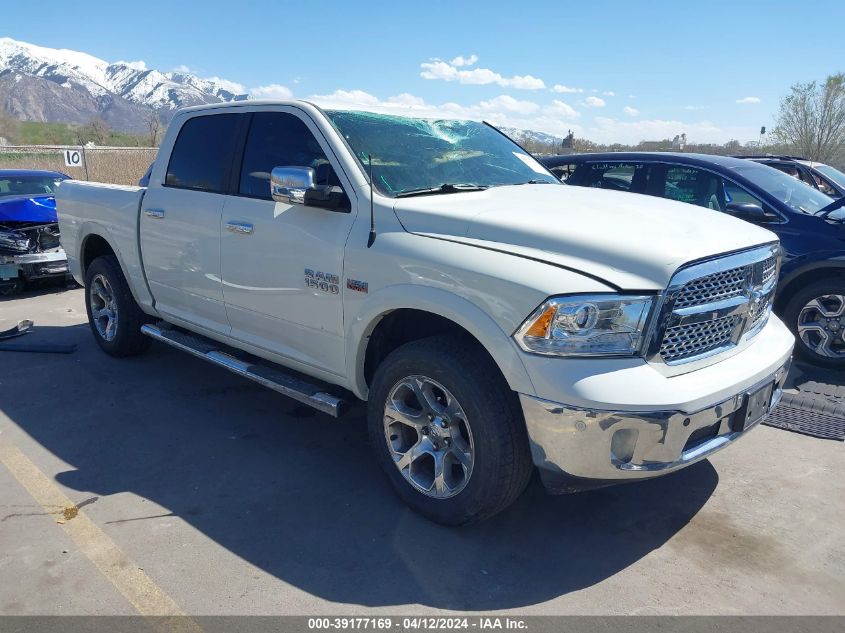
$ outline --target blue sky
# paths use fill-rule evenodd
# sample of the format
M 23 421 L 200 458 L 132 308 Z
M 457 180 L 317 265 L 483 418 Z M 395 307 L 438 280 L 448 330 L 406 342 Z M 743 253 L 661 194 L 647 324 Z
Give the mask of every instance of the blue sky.
M 75 3 L 44 1 L 5 3 L 0 34 L 42 46 L 79 50 L 110 61 L 143 61 L 147 67 L 165 71 L 183 67 L 201 76 L 217 76 L 235 82 L 256 95 L 305 97 L 319 96 L 327 104 L 360 104 L 389 109 L 473 117 L 559 134 L 571 128 L 584 137 L 603 142 L 666 138 L 685 131 L 691 141 L 756 140 L 760 125 L 773 126 L 779 100 L 793 82 L 824 78 L 829 74 L 845 70 L 845 1 L 815 0 L 811 5 L 794 2 L 707 1 L 499 2 L 381 2 L 183 1 L 105 2 L 81 0 Z

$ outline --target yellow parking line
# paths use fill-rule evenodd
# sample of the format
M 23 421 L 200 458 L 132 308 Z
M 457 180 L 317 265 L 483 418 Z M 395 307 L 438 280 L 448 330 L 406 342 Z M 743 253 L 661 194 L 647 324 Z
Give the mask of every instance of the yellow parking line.
M 181 616 L 185 615 L 173 600 L 158 586 L 89 518 L 40 470 L 15 446 L 0 442 L 0 461 L 46 512 L 57 516 L 57 521 L 82 552 L 132 605 L 142 616 Z M 187 617 L 152 619 L 150 625 L 169 631 L 201 632 L 201 628 L 196 622 Z

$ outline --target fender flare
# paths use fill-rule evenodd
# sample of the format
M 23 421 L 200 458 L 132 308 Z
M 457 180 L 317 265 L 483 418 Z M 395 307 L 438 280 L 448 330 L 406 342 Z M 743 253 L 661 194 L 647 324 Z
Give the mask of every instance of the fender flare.
M 380 289 L 368 297 L 357 315 L 348 322 L 345 335 L 347 372 L 351 389 L 360 398 L 366 400 L 368 389 L 364 373 L 365 357 L 371 334 L 385 315 L 399 309 L 414 309 L 432 313 L 447 319 L 462 327 L 475 337 L 491 356 L 513 390 L 524 393 L 534 393 L 534 388 L 516 345 L 511 338 L 484 310 L 468 300 L 451 292 L 433 287 L 410 284 L 397 284 Z
M 845 254 L 822 260 L 815 260 L 803 262 L 795 268 L 790 270 L 780 282 L 785 286 L 806 273 L 816 271 L 837 269 L 845 272 Z
M 111 235 L 108 228 L 96 221 L 88 220 L 83 223 L 79 230 L 78 234 L 82 236 L 79 242 L 79 249 L 77 255 L 77 259 L 81 275 L 84 281 L 85 271 L 83 265 L 83 255 L 89 238 L 96 236 L 102 239 L 109 245 L 117 260 L 132 295 L 137 304 L 142 307 L 152 305 L 152 298 L 146 291 L 146 285 L 143 289 L 144 297 L 140 293 L 136 283 L 134 283 L 134 277 L 130 275 L 120 250 L 115 245 L 116 240 Z

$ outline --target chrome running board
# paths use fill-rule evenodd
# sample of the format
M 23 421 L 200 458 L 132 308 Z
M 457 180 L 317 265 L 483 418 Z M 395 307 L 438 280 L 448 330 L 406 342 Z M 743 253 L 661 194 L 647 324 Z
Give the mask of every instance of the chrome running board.
M 224 345 L 199 335 L 158 325 L 145 324 L 141 328 L 142 333 L 166 344 L 208 361 L 336 418 L 343 414 L 349 402 L 326 392 L 323 386 L 310 382 L 274 366 L 265 365 L 238 358 L 235 350 L 230 350 Z

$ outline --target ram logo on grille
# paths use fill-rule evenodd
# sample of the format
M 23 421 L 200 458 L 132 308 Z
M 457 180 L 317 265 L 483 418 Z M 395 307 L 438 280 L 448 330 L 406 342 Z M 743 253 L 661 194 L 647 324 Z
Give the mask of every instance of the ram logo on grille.
M 778 246 L 770 246 L 732 255 L 684 268 L 675 275 L 665 296 L 655 340 L 660 342 L 652 354 L 669 365 L 697 360 L 726 351 L 759 332 L 768 319 L 774 298 L 779 263 Z

